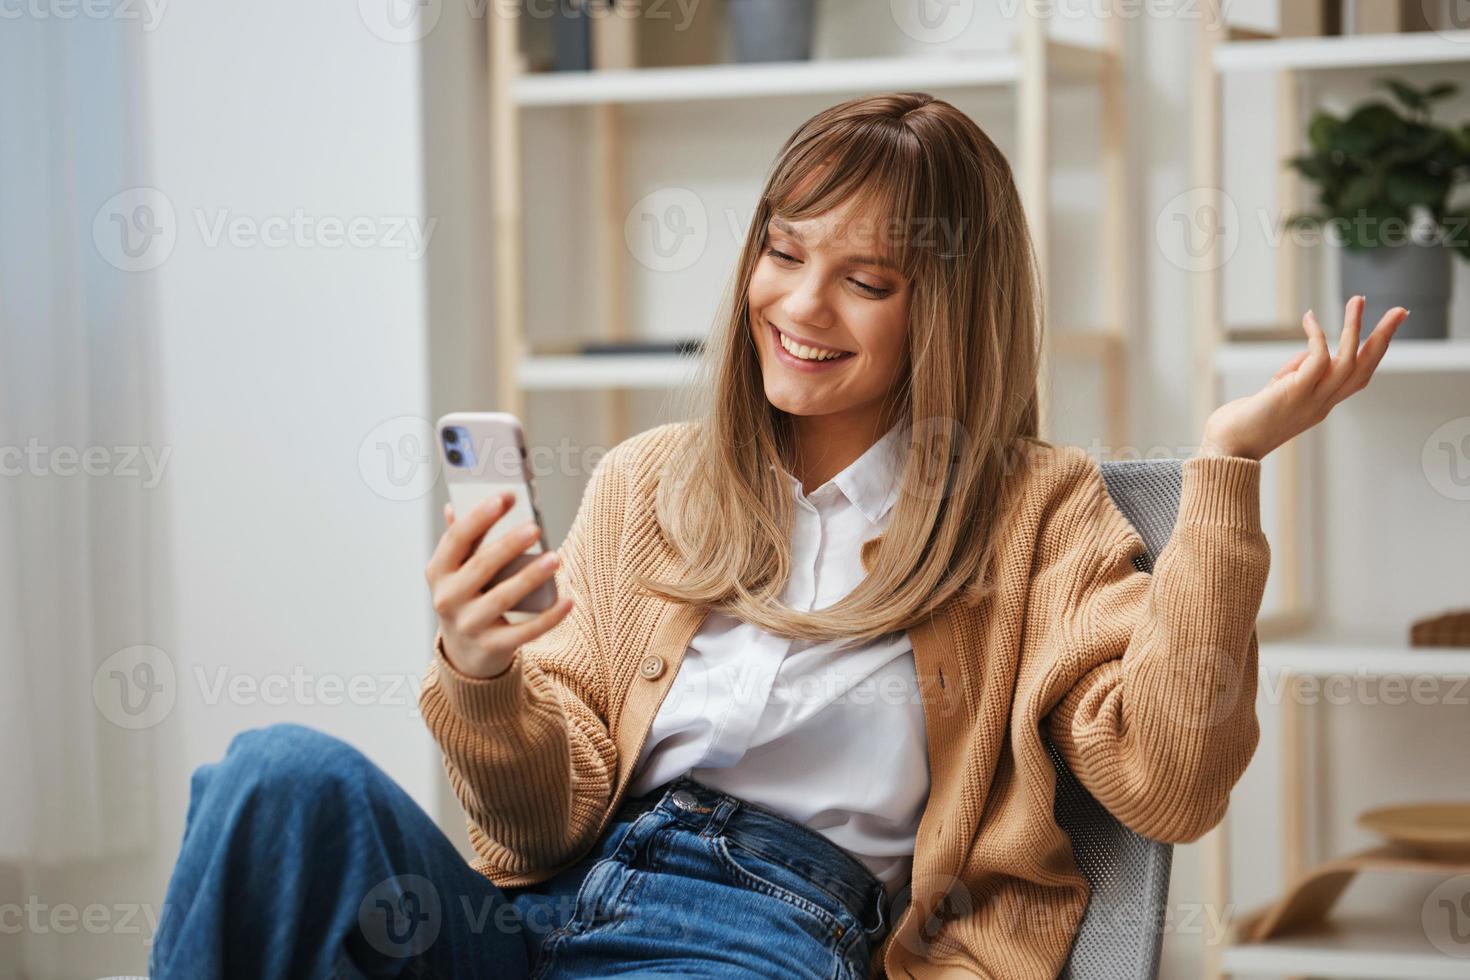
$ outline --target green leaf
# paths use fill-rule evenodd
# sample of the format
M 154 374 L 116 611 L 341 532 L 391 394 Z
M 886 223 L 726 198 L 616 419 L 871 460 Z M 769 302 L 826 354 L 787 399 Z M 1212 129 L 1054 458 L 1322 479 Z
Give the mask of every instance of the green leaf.
M 1405 130 L 1405 121 L 1386 104 L 1374 102 L 1361 106 L 1350 115 L 1343 125 L 1337 128 L 1331 136 L 1334 147 L 1351 157 L 1363 162 L 1385 145 L 1400 137 Z
M 1286 161 L 1288 167 L 1308 178 L 1320 182 L 1329 180 L 1334 175 L 1330 157 L 1320 156 L 1298 156 Z
M 1319 228 L 1324 220 L 1322 216 L 1309 213 L 1293 213 L 1285 218 L 1283 225 L 1289 229 L 1304 229 L 1309 230 Z
M 1323 111 L 1314 114 L 1308 129 L 1308 140 L 1312 149 L 1320 153 L 1330 150 L 1333 146 L 1333 135 L 1343 123 L 1341 119 L 1327 112 Z
M 1346 179 L 1338 204 L 1339 212 L 1354 213 L 1367 209 L 1374 205 L 1381 203 L 1378 199 L 1380 195 L 1379 180 L 1374 174 L 1359 174 Z
M 1344 237 L 1344 247 L 1355 251 L 1375 248 L 1383 244 L 1388 223 L 1393 222 L 1407 229 L 1410 217 L 1407 213 L 1386 205 L 1379 205 L 1341 213 L 1335 216 L 1339 219 L 1337 225 Z
M 1417 113 L 1427 111 L 1427 102 L 1424 94 L 1411 85 L 1399 79 L 1387 78 L 1380 78 L 1375 80 L 1376 84 L 1391 91 L 1400 102 L 1409 109 Z
M 1447 98 L 1456 94 L 1459 90 L 1458 84 L 1446 81 L 1435 84 L 1425 91 L 1424 95 L 1427 100 L 1437 100 Z
M 1432 209 L 1440 206 L 1450 190 L 1449 176 L 1437 177 L 1418 170 L 1391 171 L 1386 178 L 1384 187 L 1387 199 L 1393 205 L 1406 208 L 1416 205 L 1421 205 Z

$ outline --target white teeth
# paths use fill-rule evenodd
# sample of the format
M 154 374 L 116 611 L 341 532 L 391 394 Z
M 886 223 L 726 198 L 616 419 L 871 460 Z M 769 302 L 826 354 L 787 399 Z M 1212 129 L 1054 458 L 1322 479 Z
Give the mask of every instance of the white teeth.
M 802 359 L 811 360 L 828 360 L 842 355 L 838 352 L 823 352 L 795 342 L 791 340 L 783 333 L 778 330 L 778 336 L 781 344 L 785 350 Z

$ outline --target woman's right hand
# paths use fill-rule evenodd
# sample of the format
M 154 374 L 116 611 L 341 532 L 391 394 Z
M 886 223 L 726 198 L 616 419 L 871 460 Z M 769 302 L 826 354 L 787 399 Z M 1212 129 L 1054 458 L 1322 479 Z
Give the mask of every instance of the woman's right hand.
M 518 648 L 553 628 L 573 608 L 571 596 L 561 596 L 553 605 L 525 622 L 511 624 L 503 615 L 554 575 L 560 556 L 553 550 L 486 592 L 480 591 L 513 559 L 539 539 L 540 531 L 533 521 L 480 548 L 475 547 L 514 501 L 509 493 L 488 497 L 458 521 L 450 504 L 445 505 L 446 528 L 425 570 L 434 609 L 439 617 L 445 656 L 457 671 L 474 678 L 491 678 L 508 669 Z

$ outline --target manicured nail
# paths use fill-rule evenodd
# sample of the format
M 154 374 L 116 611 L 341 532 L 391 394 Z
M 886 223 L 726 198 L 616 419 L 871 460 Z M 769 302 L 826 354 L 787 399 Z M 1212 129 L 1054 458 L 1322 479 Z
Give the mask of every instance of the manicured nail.
M 533 523 L 523 526 L 519 532 L 519 536 L 524 540 L 532 540 L 538 535 L 538 527 Z
M 545 568 L 555 568 L 559 563 L 559 555 L 555 552 L 549 552 L 541 557 L 540 562 L 541 566 Z

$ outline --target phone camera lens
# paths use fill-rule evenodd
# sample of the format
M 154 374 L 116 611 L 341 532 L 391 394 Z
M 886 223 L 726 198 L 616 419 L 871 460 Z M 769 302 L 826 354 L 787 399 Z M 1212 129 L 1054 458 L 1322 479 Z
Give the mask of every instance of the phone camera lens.
M 458 442 L 458 433 L 452 428 L 445 428 L 443 435 L 446 442 L 452 444 Z
M 456 449 L 452 449 L 448 451 L 447 456 L 448 460 L 453 464 L 457 465 L 461 463 L 463 459 L 462 453 Z

